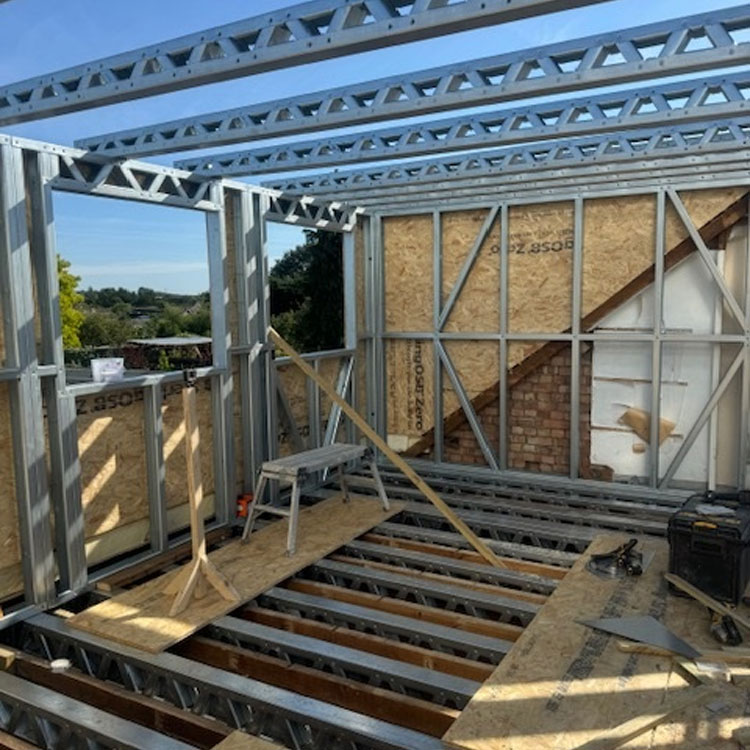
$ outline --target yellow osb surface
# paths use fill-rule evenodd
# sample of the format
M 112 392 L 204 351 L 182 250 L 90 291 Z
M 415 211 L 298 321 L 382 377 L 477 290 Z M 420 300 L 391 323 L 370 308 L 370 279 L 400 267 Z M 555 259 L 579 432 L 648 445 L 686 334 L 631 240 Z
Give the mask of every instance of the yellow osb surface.
M 241 544 L 239 539 L 209 554 L 211 560 L 236 588 L 242 601 L 228 602 L 212 589 L 203 598 L 192 601 L 187 610 L 174 618 L 168 615 L 174 597 L 163 594 L 163 590 L 182 568 L 171 572 L 88 609 L 72 618 L 69 623 L 74 627 L 117 642 L 154 653 L 159 652 L 190 635 L 216 618 L 234 609 L 399 512 L 404 504 L 392 503 L 390 511 L 384 511 L 378 500 L 371 498 L 353 497 L 350 503 L 344 503 L 340 495 L 300 511 L 296 555 L 286 556 L 287 519 L 273 523 L 254 533 L 248 545 Z
M 668 548 L 666 540 L 650 539 L 640 544 L 655 556 L 643 577 L 614 580 L 599 579 L 583 568 L 590 552 L 608 551 L 627 539 L 618 535 L 597 536 L 502 662 L 446 734 L 444 738 L 468 750 L 573 750 L 619 724 L 641 715 L 657 713 L 665 701 L 686 695 L 694 686 L 674 668 L 669 658 L 622 653 L 616 645 L 618 639 L 577 624 L 576 620 L 651 614 L 698 649 L 713 649 L 717 646 L 708 633 L 708 619 L 705 608 L 693 601 L 668 594 L 663 575 L 667 568 Z M 723 713 L 711 714 L 705 706 L 695 705 L 621 747 L 632 749 L 700 748 L 704 750 L 734 750 L 736 744 L 730 737 L 735 728 L 750 724 L 745 716 L 746 691 L 725 684 L 720 698 L 728 705 Z

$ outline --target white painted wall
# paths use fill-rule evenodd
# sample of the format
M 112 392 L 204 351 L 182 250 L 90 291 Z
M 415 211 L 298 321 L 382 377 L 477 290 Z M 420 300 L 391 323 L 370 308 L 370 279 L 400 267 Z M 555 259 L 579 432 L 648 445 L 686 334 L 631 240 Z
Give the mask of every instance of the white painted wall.
M 651 343 L 608 342 L 594 344 L 593 355 L 591 462 L 612 467 L 618 479 L 643 478 L 649 475 L 649 446 L 619 420 L 629 406 L 651 411 Z M 676 423 L 675 429 L 660 447 L 660 474 L 669 464 L 712 393 L 712 346 L 708 344 L 681 344 L 664 344 L 662 351 L 662 388 L 661 417 Z M 718 291 L 700 257 L 694 254 L 665 275 L 664 322 L 666 330 L 699 333 L 713 333 Z M 651 332 L 653 325 L 653 288 L 649 287 L 603 320 L 597 330 Z M 708 476 L 709 458 L 709 432 L 706 424 L 675 476 L 676 481 L 705 482 Z

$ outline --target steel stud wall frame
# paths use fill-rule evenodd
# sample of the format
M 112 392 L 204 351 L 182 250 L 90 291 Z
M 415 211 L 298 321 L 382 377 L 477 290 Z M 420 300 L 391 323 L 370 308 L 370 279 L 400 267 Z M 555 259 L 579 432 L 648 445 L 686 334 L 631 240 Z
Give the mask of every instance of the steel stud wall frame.
M 52 195 L 55 190 L 199 210 L 205 215 L 210 289 L 213 364 L 197 371 L 198 377 L 211 380 L 215 513 L 209 529 L 234 522 L 235 486 L 251 492 L 257 467 L 276 452 L 276 409 L 274 363 L 266 342 L 269 297 L 265 221 L 273 221 L 350 233 L 361 211 L 338 202 L 329 204 L 311 199 L 288 198 L 276 191 L 220 180 L 205 180 L 175 169 L 131 161 L 116 162 L 87 152 L 0 135 L 0 301 L 4 330 L 5 362 L 0 365 L 0 379 L 8 388 L 24 594 L 20 607 L 6 607 L 0 628 L 85 590 L 94 580 L 137 561 L 156 556 L 185 537 L 170 536 L 167 521 L 162 403 L 162 386 L 182 381 L 182 373 L 149 373 L 114 383 L 67 383 L 64 363 Z M 75 397 L 113 392 L 123 388 L 142 388 L 149 537 L 147 547 L 110 567 L 89 571 L 85 553 L 84 522 Z M 347 321 L 349 340 L 345 350 L 314 355 L 344 358 L 348 374 L 340 389 L 343 396 L 352 393 L 353 321 Z M 347 240 L 345 285 L 349 299 L 354 300 L 352 244 Z M 244 475 L 235 477 L 235 429 L 241 433 Z M 230 303 L 237 306 L 237 338 L 228 328 Z M 234 400 L 240 403 L 240 424 L 234 425 Z M 235 225 L 227 227 L 227 204 L 232 206 Z M 230 270 L 229 234 L 235 268 Z M 230 277 L 236 280 L 236 289 L 229 290 Z M 354 314 L 353 304 L 346 305 L 346 314 Z
M 745 4 L 728 10 L 697 15 L 504 54 L 321 91 L 77 140 L 76 145 L 99 153 L 116 156 L 140 156 L 221 145 L 440 112 L 531 97 L 551 95 L 594 87 L 746 64 L 750 59 L 750 44 L 742 41 L 743 33 L 750 29 L 750 12 Z M 466 7 L 457 3 L 456 12 Z M 216 162 L 218 157 L 208 157 L 209 161 Z
M 442 394 L 442 377 L 448 376 L 489 468 L 462 467 L 465 476 L 474 476 L 479 472 L 493 476 L 499 481 L 509 477 L 521 483 L 523 474 L 508 469 L 508 344 L 529 341 L 564 342 L 572 347 L 569 447 L 569 488 L 577 486 L 579 479 L 579 429 L 581 410 L 579 395 L 579 371 L 574 362 L 583 345 L 610 342 L 638 342 L 652 348 L 651 415 L 653 434 L 658 432 L 662 385 L 660 365 L 664 345 L 675 344 L 733 345 L 733 356 L 669 466 L 661 464 L 658 440 L 650 446 L 648 486 L 666 499 L 675 488 L 674 475 L 732 382 L 740 382 L 741 403 L 746 403 L 750 371 L 747 364 L 750 358 L 750 278 L 745 270 L 745 299 L 738 300 L 727 286 L 707 246 L 688 215 L 680 193 L 705 187 L 687 177 L 660 185 L 658 178 L 620 190 L 560 188 L 554 196 L 541 198 L 536 192 L 511 199 L 487 199 L 462 204 L 450 199 L 436 207 L 411 203 L 399 208 L 372 212 L 369 222 L 369 242 L 373 250 L 367 276 L 368 309 L 373 311 L 365 337 L 369 351 L 380 352 L 379 356 L 368 359 L 368 403 L 376 405 L 371 419 L 385 435 L 387 420 L 387 382 L 383 354 L 387 341 L 420 340 L 434 344 L 436 365 L 433 374 L 433 393 Z M 450 296 L 435 295 L 432 331 L 386 332 L 384 324 L 384 249 L 382 224 L 390 216 L 423 214 L 432 216 L 436 228 L 433 247 L 435 269 L 441 268 L 440 222 L 442 213 L 481 208 L 488 211 L 487 225 L 493 223 L 489 217 L 500 216 L 500 235 L 497 239 L 500 250 L 500 317 L 497 332 L 453 332 L 442 330 L 453 303 L 471 265 L 466 262 Z M 583 220 L 585 200 L 626 195 L 652 195 L 657 210 L 654 243 L 654 281 L 650 287 L 656 309 L 653 331 L 615 332 L 580 329 Z M 567 202 L 574 206 L 574 234 L 570 329 L 565 332 L 511 332 L 508 327 L 508 261 L 509 253 L 508 216 L 510 207 L 533 205 L 546 201 Z M 663 256 L 667 204 L 673 207 L 689 234 L 721 300 L 739 329 L 737 333 L 702 334 L 665 329 L 662 317 L 665 271 Z M 498 445 L 491 444 L 472 408 L 468 393 L 444 352 L 447 341 L 494 341 L 498 343 L 500 424 Z M 736 429 L 736 487 L 747 487 L 750 481 L 748 447 L 749 414 L 743 408 Z M 437 394 L 433 405 L 435 430 L 434 464 L 418 461 L 419 469 L 454 470 L 458 467 L 442 463 L 443 399 Z M 750 187 L 750 174 L 743 177 L 733 176 L 724 185 Z M 744 251 L 744 269 L 750 268 L 750 241 Z M 557 486 L 565 480 L 561 477 L 548 480 Z M 442 286 L 436 275 L 436 290 Z

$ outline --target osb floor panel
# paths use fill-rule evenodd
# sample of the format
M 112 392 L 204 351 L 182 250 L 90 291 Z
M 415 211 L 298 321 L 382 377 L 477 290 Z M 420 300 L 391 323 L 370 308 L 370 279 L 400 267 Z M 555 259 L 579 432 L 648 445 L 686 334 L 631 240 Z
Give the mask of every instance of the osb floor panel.
M 283 746 L 252 736 L 240 731 L 234 732 L 218 745 L 211 750 L 284 750 Z
M 626 653 L 617 649 L 617 639 L 578 624 L 574 620 L 651 614 L 700 650 L 718 648 L 708 631 L 707 609 L 696 602 L 669 594 L 663 577 L 668 565 L 667 540 L 643 540 L 641 548 L 654 552 L 654 557 L 643 577 L 614 580 L 597 579 L 583 568 L 591 552 L 609 551 L 628 538 L 620 535 L 597 536 L 508 654 L 443 738 L 471 750 L 568 750 L 582 746 L 613 727 L 646 713 L 655 714 L 668 698 L 686 695 L 695 686 L 673 669 L 671 659 Z M 716 750 L 735 750 L 738 744 L 730 738 L 735 728 L 750 725 L 748 690 L 723 683 L 720 700 L 725 708 L 714 713 L 700 704 L 675 715 L 665 722 L 621 747 L 629 749 L 698 748 Z
M 240 595 L 241 601 L 229 602 L 212 589 L 202 598 L 193 600 L 187 610 L 174 618 L 168 615 L 174 597 L 163 594 L 163 589 L 182 568 L 178 569 L 98 604 L 71 618 L 69 622 L 74 627 L 120 643 L 154 653 L 159 652 L 190 635 L 210 622 L 234 609 L 398 513 L 403 507 L 403 503 L 391 503 L 390 511 L 384 511 L 378 499 L 353 496 L 348 504 L 339 495 L 300 511 L 296 555 L 286 556 L 287 519 L 273 523 L 254 533 L 246 546 L 238 539 L 209 554 L 210 559 L 233 584 Z

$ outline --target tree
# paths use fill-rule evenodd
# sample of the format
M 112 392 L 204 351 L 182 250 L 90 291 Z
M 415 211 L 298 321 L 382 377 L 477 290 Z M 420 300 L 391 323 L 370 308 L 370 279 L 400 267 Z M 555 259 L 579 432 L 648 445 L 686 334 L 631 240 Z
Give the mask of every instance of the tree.
M 93 311 L 85 314 L 80 330 L 80 343 L 84 346 L 92 347 L 107 346 L 120 346 L 135 335 L 135 328 L 129 320 L 120 318 L 109 311 Z
M 68 271 L 72 263 L 57 255 L 57 267 L 59 287 L 59 302 L 61 318 L 63 345 L 64 349 L 71 349 L 80 348 L 81 344 L 79 333 L 84 318 L 83 314 L 78 307 L 83 301 L 83 296 L 77 292 L 77 286 L 81 279 Z
M 272 325 L 297 348 L 303 351 L 311 351 L 340 348 L 343 344 L 343 276 L 341 236 L 335 233 L 306 230 L 305 243 L 286 253 L 274 266 L 269 275 L 271 294 Z

